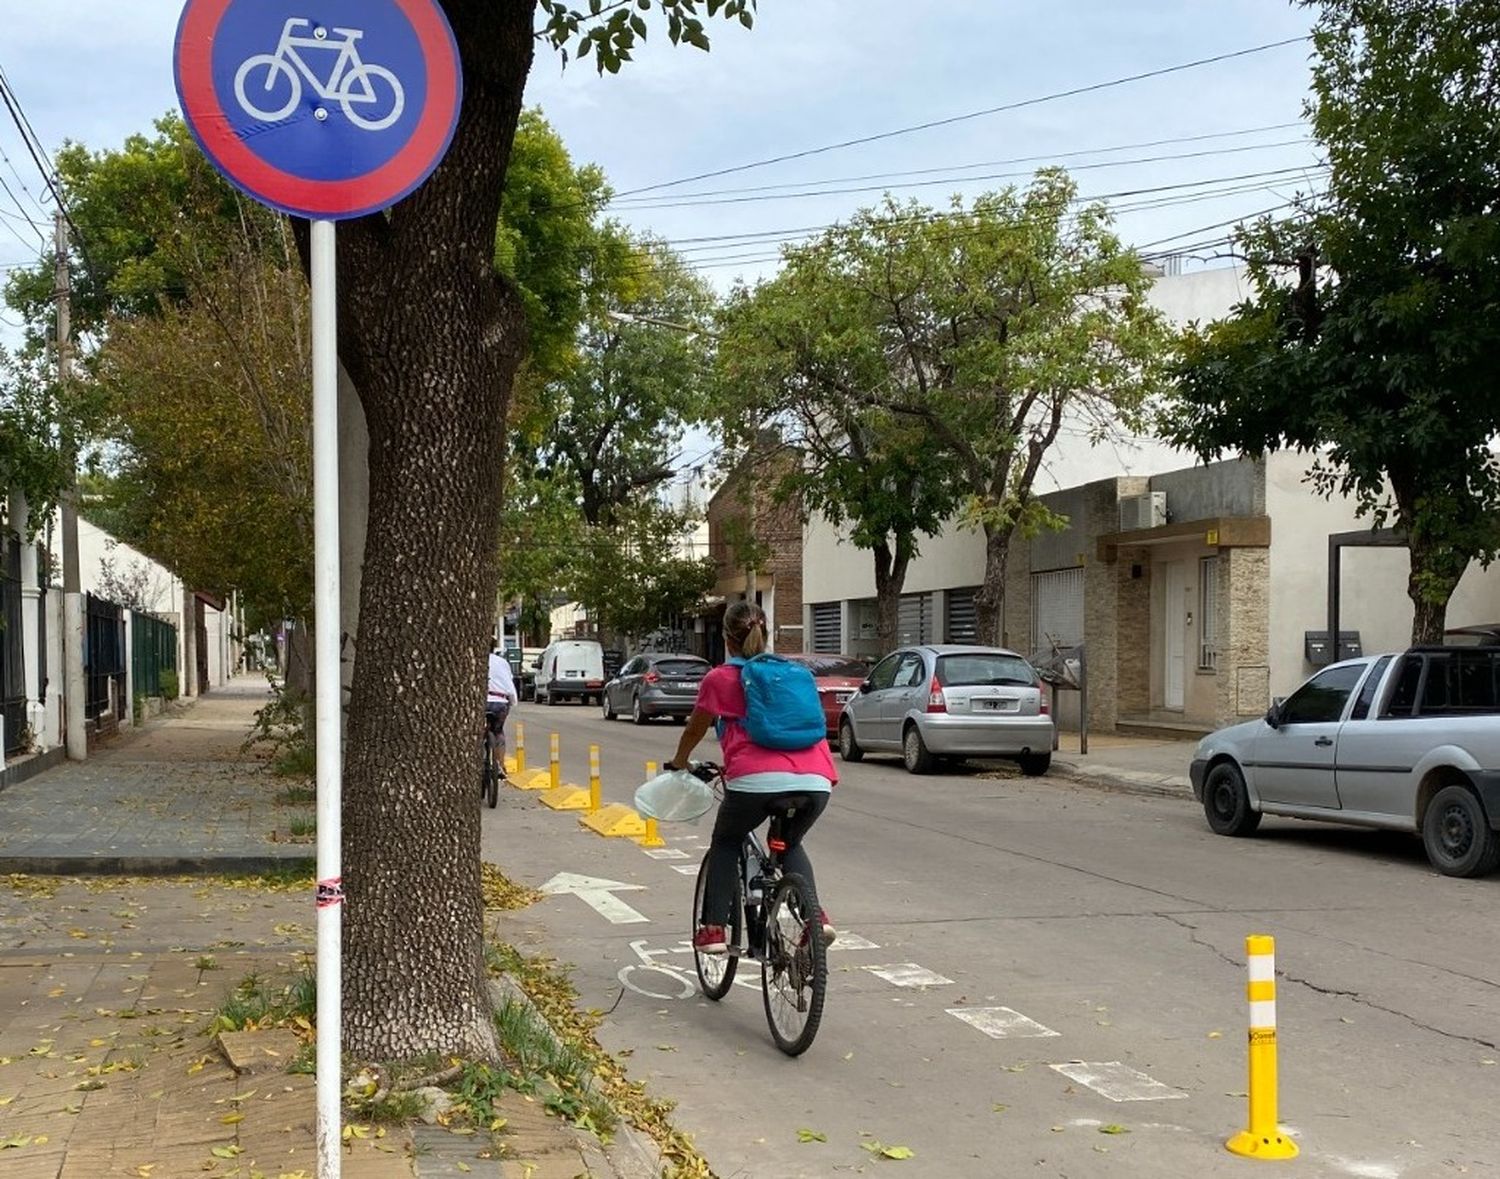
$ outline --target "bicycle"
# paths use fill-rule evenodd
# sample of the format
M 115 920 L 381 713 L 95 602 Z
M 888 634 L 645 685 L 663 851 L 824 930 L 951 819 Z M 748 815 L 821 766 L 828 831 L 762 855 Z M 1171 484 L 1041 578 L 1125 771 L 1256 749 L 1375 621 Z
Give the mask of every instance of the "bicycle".
M 487 709 L 485 715 L 481 786 L 481 796 L 492 810 L 498 806 L 499 784 L 504 775 L 503 759 L 505 746 L 502 726 L 509 709 L 493 711 Z
M 405 90 L 395 74 L 383 66 L 366 64 L 359 55 L 357 43 L 365 35 L 363 30 L 336 27 L 332 31 L 340 39 L 329 41 L 329 30 L 317 25 L 311 36 L 297 35 L 297 30 L 313 26 L 307 18 L 289 18 L 285 24 L 275 53 L 252 55 L 237 69 L 234 84 L 237 101 L 247 114 L 270 124 L 287 118 L 301 101 L 304 81 L 320 99 L 338 103 L 346 117 L 357 127 L 374 133 L 394 125 L 405 111 Z M 249 98 L 246 87 L 253 71 L 265 69 L 264 95 L 270 96 L 279 78 L 284 78 L 289 88 L 287 100 L 269 110 L 258 106 Z M 302 50 L 331 51 L 339 52 L 326 83 L 316 75 L 303 56 Z M 389 112 L 369 118 L 355 108 L 363 106 L 383 107 L 377 81 L 388 91 Z M 326 113 L 320 109 L 317 118 L 327 118 Z
M 786 822 L 812 799 L 795 794 L 775 803 L 765 844 L 754 831 L 747 835 L 738 855 L 735 901 L 727 931 L 728 951 L 720 956 L 694 950 L 695 969 L 704 996 L 718 1002 L 731 989 L 741 957 L 761 962 L 763 1002 L 772 1037 L 780 1051 L 796 1057 L 811 1047 L 821 1020 L 827 985 L 827 947 L 822 934 L 820 908 L 812 883 L 799 874 L 783 872 L 779 856 L 787 847 L 783 834 Z M 714 787 L 715 794 L 722 802 L 724 786 L 721 767 L 711 762 L 696 763 L 691 772 Z M 708 874 L 707 854 L 697 876 L 692 920 L 695 926 L 701 912 Z

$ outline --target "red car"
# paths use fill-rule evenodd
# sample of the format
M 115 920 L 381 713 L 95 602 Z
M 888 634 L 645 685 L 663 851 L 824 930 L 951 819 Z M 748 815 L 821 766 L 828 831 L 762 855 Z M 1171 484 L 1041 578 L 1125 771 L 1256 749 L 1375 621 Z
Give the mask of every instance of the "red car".
M 830 739 L 836 739 L 844 704 L 856 694 L 860 685 L 869 675 L 871 668 L 870 662 L 858 657 L 828 654 L 788 653 L 777 652 L 783 657 L 801 664 L 810 670 L 816 681 L 827 724 L 827 732 Z

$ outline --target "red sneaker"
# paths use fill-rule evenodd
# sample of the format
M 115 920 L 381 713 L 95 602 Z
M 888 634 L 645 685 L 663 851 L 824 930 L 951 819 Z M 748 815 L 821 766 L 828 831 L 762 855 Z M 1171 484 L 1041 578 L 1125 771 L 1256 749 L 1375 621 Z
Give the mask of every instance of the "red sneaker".
M 825 910 L 820 909 L 818 914 L 817 923 L 819 927 L 824 945 L 830 945 L 836 940 L 837 932 L 828 917 Z M 799 947 L 807 945 L 807 931 L 805 928 L 798 942 Z
M 692 943 L 695 952 L 710 954 L 726 954 L 728 946 L 725 927 L 718 925 L 701 925 L 694 935 Z

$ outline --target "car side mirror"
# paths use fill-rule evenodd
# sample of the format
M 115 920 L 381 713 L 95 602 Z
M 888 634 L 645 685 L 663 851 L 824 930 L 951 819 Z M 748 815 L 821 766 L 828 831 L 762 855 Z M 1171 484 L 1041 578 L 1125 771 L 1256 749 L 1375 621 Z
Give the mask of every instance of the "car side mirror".
M 1282 723 L 1282 711 L 1283 699 L 1277 698 L 1273 702 L 1265 715 L 1264 721 L 1274 729 L 1280 727 Z
M 858 690 L 860 694 L 867 694 L 872 691 L 872 682 L 867 679 L 861 683 Z

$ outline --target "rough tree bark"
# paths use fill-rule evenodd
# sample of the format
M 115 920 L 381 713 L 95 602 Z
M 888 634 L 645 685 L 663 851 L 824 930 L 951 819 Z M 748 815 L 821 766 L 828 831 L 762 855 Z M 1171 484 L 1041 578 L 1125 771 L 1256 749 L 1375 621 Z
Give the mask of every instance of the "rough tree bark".
M 985 543 L 986 559 L 982 583 L 975 596 L 977 641 L 983 644 L 1003 645 L 1004 629 L 1003 605 L 1009 544 L 1014 533 L 1014 527 L 1004 528 L 987 525 L 985 529 Z
M 911 557 L 912 544 L 909 537 L 904 540 L 898 537 L 894 554 L 889 543 L 883 539 L 872 549 L 874 563 L 877 606 L 877 639 L 882 656 L 894 650 L 899 644 L 900 602 Z
M 396 1059 L 430 1052 L 488 1056 L 496 1050 L 483 969 L 475 742 L 493 606 L 506 408 L 526 335 L 520 301 L 493 270 L 494 235 L 508 160 L 533 53 L 532 2 L 444 0 L 465 64 L 464 107 L 451 152 L 430 181 L 390 213 L 347 224 L 340 234 L 340 356 L 359 391 L 369 430 L 369 523 L 360 596 L 359 647 L 352 682 L 346 758 L 343 855 L 346 895 L 343 984 L 346 1051 L 363 1059 Z

